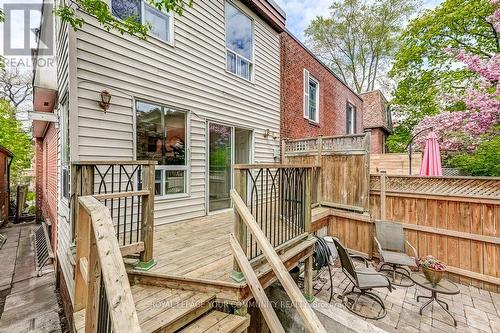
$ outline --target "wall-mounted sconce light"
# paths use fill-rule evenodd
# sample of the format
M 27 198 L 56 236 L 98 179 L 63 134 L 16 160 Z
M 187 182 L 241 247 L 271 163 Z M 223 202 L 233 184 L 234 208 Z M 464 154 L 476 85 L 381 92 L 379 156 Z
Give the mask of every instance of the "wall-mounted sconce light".
M 271 129 L 266 129 L 264 133 L 264 137 L 267 138 L 270 136 L 275 140 L 277 139 L 277 135 L 274 133 L 269 130 Z
M 100 106 L 105 113 L 109 108 L 110 107 L 111 95 L 108 91 L 104 90 L 100 93 L 101 102 L 100 100 L 99 104 Z

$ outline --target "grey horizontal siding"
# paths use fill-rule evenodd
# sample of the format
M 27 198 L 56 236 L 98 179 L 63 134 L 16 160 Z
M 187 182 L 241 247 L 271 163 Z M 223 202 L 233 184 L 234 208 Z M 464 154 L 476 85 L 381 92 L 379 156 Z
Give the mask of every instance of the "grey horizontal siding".
M 255 161 L 272 163 L 274 151 L 279 148 L 279 141 L 263 137 L 264 132 L 268 129 L 279 134 L 280 114 L 280 64 L 279 35 L 263 21 L 240 3 L 236 2 L 253 18 L 255 47 L 254 82 L 248 82 L 225 71 L 224 0 L 212 1 L 197 1 L 192 8 L 188 8 L 182 17 L 175 16 L 175 40 L 173 46 L 151 38 L 144 40 L 135 37 L 106 32 L 91 18 L 83 14 L 87 23 L 76 34 L 76 55 L 78 90 L 78 151 L 80 160 L 116 159 L 133 158 L 135 149 L 133 102 L 134 98 L 166 104 L 189 112 L 189 198 L 157 199 L 155 205 L 155 220 L 157 224 L 166 223 L 205 215 L 206 171 L 206 127 L 207 121 L 217 121 L 255 130 Z M 99 92 L 105 89 L 112 93 L 112 107 L 104 114 L 98 106 Z

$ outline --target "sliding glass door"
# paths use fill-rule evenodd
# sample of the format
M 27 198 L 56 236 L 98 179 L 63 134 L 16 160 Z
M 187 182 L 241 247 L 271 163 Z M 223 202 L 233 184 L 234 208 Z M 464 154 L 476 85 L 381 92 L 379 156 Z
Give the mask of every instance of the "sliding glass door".
M 232 164 L 243 163 L 249 163 L 251 156 L 251 149 L 252 131 L 214 123 L 209 123 L 209 140 L 208 138 L 209 146 L 208 151 L 209 157 L 208 180 L 208 208 L 209 212 L 230 208 L 231 206 L 230 191 L 232 187 Z
M 209 212 L 229 208 L 230 208 L 231 200 L 230 201 L 231 178 L 232 146 L 232 134 L 233 132 L 232 127 L 211 123 L 209 125 L 209 175 Z

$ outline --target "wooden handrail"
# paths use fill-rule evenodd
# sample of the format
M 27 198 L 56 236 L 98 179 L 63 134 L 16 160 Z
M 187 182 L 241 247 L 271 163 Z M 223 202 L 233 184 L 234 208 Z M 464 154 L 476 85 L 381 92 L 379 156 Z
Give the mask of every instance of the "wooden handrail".
M 259 169 L 272 168 L 276 169 L 293 168 L 299 169 L 297 168 L 314 168 L 315 166 L 311 164 L 283 164 L 275 163 L 277 164 L 270 163 L 266 163 L 268 164 L 235 164 L 234 163 L 233 168 L 237 170 L 242 169 Z
M 254 236 L 259 246 L 272 269 L 284 288 L 305 324 L 309 332 L 317 332 L 326 333 L 325 329 L 321 324 L 318 318 L 308 303 L 295 283 L 267 238 L 255 220 L 250 211 L 239 195 L 235 190 L 231 190 L 231 197 L 233 201 L 234 207 L 241 219 L 246 225 L 248 229 Z
M 230 242 L 233 252 L 233 254 L 246 279 L 254 297 L 268 326 L 272 333 L 286 333 L 278 318 L 259 280 L 239 243 L 232 233 L 230 236 Z
M 75 161 L 71 163 L 74 165 L 86 166 L 101 165 L 156 165 L 158 161 L 150 160 L 119 160 L 107 161 L 101 160 L 98 160 L 94 161 Z
M 114 193 L 98 194 L 94 194 L 93 197 L 100 201 L 105 200 L 123 198 L 135 196 L 147 196 L 151 193 L 150 192 L 149 190 L 139 190 L 141 191 L 136 191 L 118 192 Z
M 91 195 L 78 198 L 80 219 L 78 227 L 77 240 L 77 270 L 75 278 L 75 312 L 85 308 L 85 332 L 97 332 L 99 306 L 100 286 L 103 282 L 106 294 L 111 324 L 113 332 L 141 332 L 128 278 L 121 254 L 120 247 L 116 238 L 112 220 L 109 209 Z

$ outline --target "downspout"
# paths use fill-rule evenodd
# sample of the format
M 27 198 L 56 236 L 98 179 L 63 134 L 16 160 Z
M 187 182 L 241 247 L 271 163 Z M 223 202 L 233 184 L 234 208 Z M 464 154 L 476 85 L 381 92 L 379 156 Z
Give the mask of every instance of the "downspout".
M 12 156 L 9 161 L 7 165 L 7 194 L 9 199 L 8 208 L 7 210 L 10 211 L 10 197 L 11 193 L 10 188 L 10 168 L 14 158 L 14 156 Z

